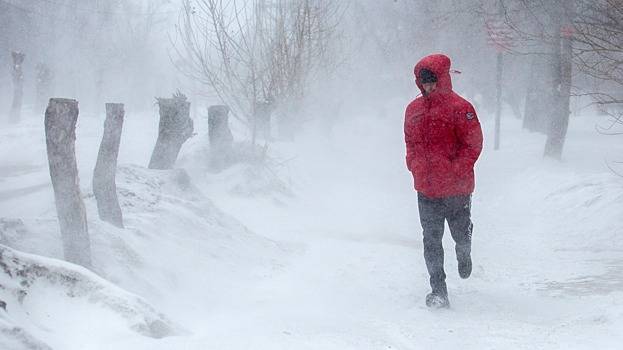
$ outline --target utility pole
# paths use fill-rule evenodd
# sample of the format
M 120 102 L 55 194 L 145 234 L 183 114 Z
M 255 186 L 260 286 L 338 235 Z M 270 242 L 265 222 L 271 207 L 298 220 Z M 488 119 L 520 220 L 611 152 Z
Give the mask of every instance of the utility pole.
M 495 116 L 494 139 L 494 150 L 500 150 L 501 128 L 502 100 L 502 86 L 504 57 L 504 53 L 508 48 L 512 46 L 512 40 L 510 36 L 510 31 L 505 24 L 504 15 L 505 15 L 504 6 L 502 0 L 498 0 L 496 14 L 492 19 L 486 21 L 486 29 L 489 36 L 488 40 L 489 44 L 495 48 L 497 57 L 496 58 L 496 109 Z

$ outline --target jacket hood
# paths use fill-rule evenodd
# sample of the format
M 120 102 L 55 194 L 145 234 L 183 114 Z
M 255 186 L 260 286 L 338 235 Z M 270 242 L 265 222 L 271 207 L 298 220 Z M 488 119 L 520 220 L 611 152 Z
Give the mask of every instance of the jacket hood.
M 447 56 L 442 54 L 432 54 L 421 59 L 416 65 L 414 69 L 414 73 L 416 77 L 416 84 L 422 93 L 423 95 L 424 90 L 419 78 L 419 73 L 421 69 L 427 69 L 433 72 L 437 77 L 437 86 L 434 93 L 448 93 L 452 91 L 452 84 L 450 74 L 451 59 Z

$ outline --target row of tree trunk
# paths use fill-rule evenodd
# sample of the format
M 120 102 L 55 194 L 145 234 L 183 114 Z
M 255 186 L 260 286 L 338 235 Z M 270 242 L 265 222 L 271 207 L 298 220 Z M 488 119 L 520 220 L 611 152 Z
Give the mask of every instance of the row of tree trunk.
M 79 114 L 78 101 L 71 99 L 53 98 L 49 100 L 45 115 L 45 130 L 48 161 L 63 245 L 64 256 L 67 261 L 87 267 L 92 267 L 90 243 L 85 206 L 81 195 L 75 149 L 76 134 L 75 129 Z M 124 228 L 123 217 L 117 194 L 115 178 L 123 124 L 125 116 L 124 105 L 119 103 L 107 103 L 106 108 L 106 116 L 103 135 L 94 171 L 92 184 L 100 219 L 120 228 Z M 190 104 L 183 95 L 178 94 L 171 98 L 158 98 L 160 110 L 159 135 L 151 157 L 149 169 L 171 169 L 174 165 L 182 145 L 193 133 L 193 121 L 189 118 Z M 216 150 L 223 152 L 227 151 L 227 144 L 231 145 L 232 138 L 227 123 L 227 109 L 224 105 L 210 109 L 218 112 L 210 132 L 210 136 Z

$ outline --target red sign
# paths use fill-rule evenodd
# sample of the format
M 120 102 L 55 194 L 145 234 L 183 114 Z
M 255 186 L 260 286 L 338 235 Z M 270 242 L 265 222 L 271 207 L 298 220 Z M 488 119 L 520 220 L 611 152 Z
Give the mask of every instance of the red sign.
M 508 51 L 514 46 L 513 31 L 507 23 L 503 19 L 493 18 L 485 21 L 485 28 L 487 32 L 488 36 L 487 40 L 488 44 L 492 46 L 499 52 Z
M 561 28 L 561 36 L 564 38 L 568 38 L 566 39 L 572 38 L 575 33 L 575 28 L 571 25 L 566 25 Z

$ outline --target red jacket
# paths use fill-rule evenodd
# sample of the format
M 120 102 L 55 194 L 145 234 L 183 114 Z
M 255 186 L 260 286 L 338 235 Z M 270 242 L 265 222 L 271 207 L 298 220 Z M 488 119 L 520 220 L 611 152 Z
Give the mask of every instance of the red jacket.
M 423 93 L 423 87 L 416 77 L 421 69 L 425 68 L 433 72 L 437 78 L 437 88 L 427 96 L 420 96 L 410 103 L 406 109 L 404 127 L 406 147 L 406 158 L 407 168 L 413 173 L 415 189 L 427 197 L 440 198 L 458 195 L 468 195 L 474 191 L 474 174 L 473 167 L 481 152 L 483 138 L 480 124 L 472 105 L 453 91 L 449 72 L 451 63 L 447 56 L 440 54 L 424 57 L 415 67 L 416 83 Z

